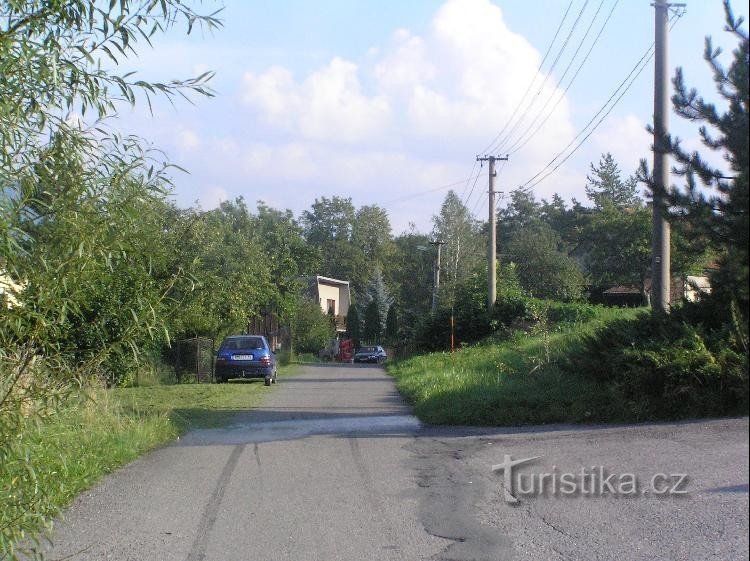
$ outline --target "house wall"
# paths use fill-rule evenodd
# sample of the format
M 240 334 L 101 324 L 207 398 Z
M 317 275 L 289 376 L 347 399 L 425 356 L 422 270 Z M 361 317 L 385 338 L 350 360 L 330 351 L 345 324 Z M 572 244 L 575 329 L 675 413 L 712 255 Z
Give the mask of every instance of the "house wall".
M 341 302 L 340 291 L 338 287 L 326 285 L 319 283 L 318 288 L 319 305 L 324 313 L 328 313 L 327 304 L 327 300 L 332 299 L 336 301 L 335 315 L 342 315 L 341 309 L 342 305 Z

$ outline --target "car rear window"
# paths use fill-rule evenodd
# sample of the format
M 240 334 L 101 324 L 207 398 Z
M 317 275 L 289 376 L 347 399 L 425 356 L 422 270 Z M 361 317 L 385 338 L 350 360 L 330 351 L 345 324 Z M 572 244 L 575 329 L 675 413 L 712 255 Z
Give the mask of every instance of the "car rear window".
M 226 350 L 236 350 L 259 349 L 264 349 L 263 340 L 259 337 L 242 337 L 240 338 L 236 338 L 226 339 L 222 344 L 221 349 Z
M 376 352 L 376 348 L 374 347 L 362 347 L 359 352 Z

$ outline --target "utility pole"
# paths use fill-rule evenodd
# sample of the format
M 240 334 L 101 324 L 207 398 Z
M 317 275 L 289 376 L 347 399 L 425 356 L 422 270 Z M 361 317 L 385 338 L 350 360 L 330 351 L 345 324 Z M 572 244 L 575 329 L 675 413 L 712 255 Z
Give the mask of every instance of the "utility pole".
M 493 310 L 496 300 L 496 292 L 497 242 L 495 202 L 495 195 L 494 184 L 496 175 L 495 166 L 495 161 L 507 161 L 509 156 L 477 156 L 476 160 L 482 162 L 489 161 L 489 202 L 488 207 L 489 229 L 488 260 L 488 297 L 487 302 L 489 311 Z
M 670 297 L 671 281 L 670 226 L 666 218 L 667 210 L 665 197 L 670 185 L 669 155 L 667 151 L 668 120 L 669 114 L 668 39 L 668 23 L 670 7 L 682 7 L 686 4 L 671 4 L 663 0 L 655 0 L 652 5 L 655 9 L 655 60 L 654 83 L 654 131 L 653 148 L 654 154 L 653 173 L 654 187 L 652 214 L 652 272 L 651 305 L 654 310 L 668 313 L 670 306 Z
M 448 242 L 437 240 L 436 241 L 428 242 L 432 245 L 436 246 L 436 255 L 433 270 L 433 289 L 431 310 L 434 314 L 437 310 L 438 300 L 438 295 L 440 282 L 441 260 L 441 246 L 446 244 Z

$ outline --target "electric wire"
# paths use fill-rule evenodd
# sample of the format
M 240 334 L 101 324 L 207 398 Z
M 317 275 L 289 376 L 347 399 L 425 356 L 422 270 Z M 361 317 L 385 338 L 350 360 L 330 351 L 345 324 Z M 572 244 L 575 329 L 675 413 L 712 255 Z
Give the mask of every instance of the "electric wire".
M 533 138 L 534 138 L 546 123 L 564 98 L 585 64 L 611 18 L 620 0 L 616 0 L 613 5 L 603 25 L 577 69 L 573 76 L 556 102 L 540 124 L 536 128 L 529 137 L 528 137 L 519 145 L 513 149 L 512 153 L 518 152 L 521 149 Z
M 606 0 L 601 0 L 599 5 L 575 52 L 568 63 L 562 75 L 558 81 L 553 91 L 547 99 L 541 109 L 521 134 L 505 151 L 510 154 L 517 152 L 520 147 L 524 145 L 532 138 L 548 120 L 575 80 L 580 70 L 587 60 L 595 45 L 605 28 L 610 19 L 619 0 L 615 1 L 609 14 L 591 45 L 582 62 L 565 88 L 560 94 L 556 93 L 559 89 L 577 58 L 579 53 L 583 47 L 590 32 Z M 557 95 L 557 100 L 552 109 L 544 118 L 539 127 L 537 127 L 531 135 L 527 136 L 545 112 L 550 103 Z
M 492 145 L 489 152 L 501 152 L 503 148 L 508 142 L 536 102 L 548 80 L 566 49 L 575 30 L 580 22 L 584 12 L 590 0 L 586 0 L 578 13 L 568 34 L 560 48 L 552 64 L 546 73 L 542 82 L 536 94 L 528 99 L 527 107 L 504 137 L 496 144 Z
M 585 142 L 602 123 L 630 88 L 654 56 L 654 42 L 648 49 L 605 103 L 586 125 L 571 141 L 566 147 L 562 150 L 543 168 L 528 180 L 520 185 L 517 189 L 528 191 L 551 175 L 565 163 Z M 553 168 L 546 172 L 584 133 L 585 135 L 575 147 Z M 675 13 L 670 22 L 670 32 L 683 14 Z M 589 131 L 591 124 L 604 112 L 602 116 Z
M 554 36 L 547 49 L 537 70 L 534 74 L 524 93 L 520 98 L 510 117 L 505 123 L 501 130 L 492 140 L 480 153 L 487 153 L 490 147 L 492 147 L 507 129 L 511 122 L 515 117 L 522 104 L 526 101 L 527 96 L 540 73 L 544 65 L 561 30 L 573 4 L 574 0 L 570 0 L 566 10 L 558 26 Z

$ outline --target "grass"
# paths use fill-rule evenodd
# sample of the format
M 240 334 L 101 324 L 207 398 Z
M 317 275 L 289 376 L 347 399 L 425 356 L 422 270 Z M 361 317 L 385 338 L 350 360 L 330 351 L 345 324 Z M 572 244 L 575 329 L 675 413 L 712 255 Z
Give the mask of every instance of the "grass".
M 641 310 L 601 308 L 594 319 L 585 323 L 566 326 L 553 331 L 538 329 L 527 334 L 517 333 L 509 340 L 488 340 L 476 345 L 465 347 L 452 354 L 445 352 L 417 356 L 389 363 L 387 369 L 396 379 L 398 389 L 413 405 L 416 413 L 425 423 L 436 424 L 510 426 L 531 424 L 596 422 L 616 420 L 621 416 L 618 399 L 611 388 L 591 380 L 583 375 L 571 375 L 563 372 L 559 364 L 579 342 L 581 337 L 618 318 L 635 317 Z
M 16 559 L 19 552 L 16 548 L 19 543 L 34 548 L 34 538 L 50 528 L 51 520 L 80 493 L 102 477 L 142 455 L 169 442 L 190 428 L 215 427 L 226 424 L 237 411 L 258 406 L 269 391 L 274 391 L 274 386 L 265 388 L 261 380 L 250 383 L 208 384 L 191 384 L 98 390 L 69 399 L 55 415 L 44 421 L 28 420 L 15 437 L 0 450 L 0 542 L 0 559 Z M 294 370 L 293 366 L 279 368 L 280 378 Z

